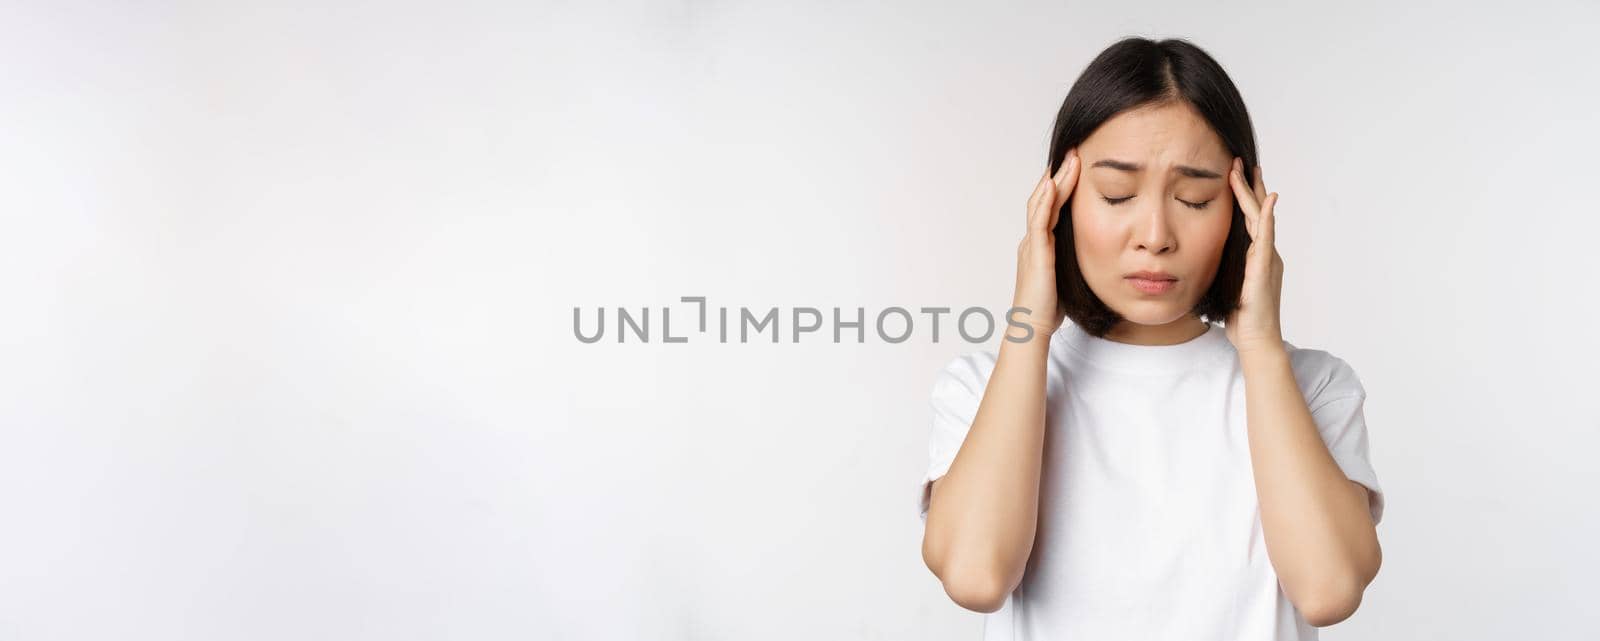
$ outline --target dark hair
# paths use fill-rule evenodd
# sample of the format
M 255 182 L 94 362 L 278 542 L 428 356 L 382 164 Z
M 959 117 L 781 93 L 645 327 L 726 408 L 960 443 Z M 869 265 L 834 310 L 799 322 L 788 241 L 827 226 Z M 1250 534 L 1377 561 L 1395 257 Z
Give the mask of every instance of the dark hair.
M 1252 184 L 1257 155 L 1253 131 L 1243 100 L 1223 68 L 1202 49 L 1183 39 L 1152 40 L 1131 36 L 1108 47 L 1089 64 L 1071 87 L 1056 117 L 1049 152 L 1049 170 L 1053 176 L 1068 149 L 1079 145 L 1108 119 L 1129 109 L 1187 102 L 1194 107 L 1218 134 L 1230 152 L 1243 160 L 1245 180 Z M 1066 316 L 1092 336 L 1103 337 L 1122 317 L 1093 294 L 1083 276 L 1075 254 L 1070 196 L 1055 228 L 1057 293 Z M 1241 206 L 1234 200 L 1231 226 L 1214 280 L 1191 312 L 1212 323 L 1222 320 L 1238 306 L 1249 239 Z

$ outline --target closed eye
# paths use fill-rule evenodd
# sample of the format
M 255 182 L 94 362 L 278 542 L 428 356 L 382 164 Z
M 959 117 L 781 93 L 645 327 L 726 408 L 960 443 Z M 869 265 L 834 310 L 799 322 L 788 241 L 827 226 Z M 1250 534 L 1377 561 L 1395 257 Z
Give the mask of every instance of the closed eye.
M 1191 209 L 1200 210 L 1207 208 L 1212 201 L 1210 200 L 1197 203 L 1188 202 L 1181 199 L 1176 199 Z M 1131 200 L 1133 196 L 1114 198 L 1102 196 L 1102 200 L 1111 205 L 1118 205 Z

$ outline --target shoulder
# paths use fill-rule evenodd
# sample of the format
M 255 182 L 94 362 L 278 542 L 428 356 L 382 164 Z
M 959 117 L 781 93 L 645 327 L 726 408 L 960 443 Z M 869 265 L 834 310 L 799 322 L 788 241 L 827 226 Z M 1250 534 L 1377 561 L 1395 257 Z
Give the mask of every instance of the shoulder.
M 935 395 L 955 393 L 972 394 L 981 394 L 997 363 L 998 355 L 996 351 L 988 350 L 980 350 L 966 353 L 953 357 L 936 374 L 933 385 Z
M 1291 363 L 1292 369 L 1306 399 L 1315 406 L 1321 401 L 1328 401 L 1341 398 L 1365 399 L 1366 393 L 1355 368 L 1346 360 L 1324 349 L 1299 347 L 1288 341 L 1284 341 Z

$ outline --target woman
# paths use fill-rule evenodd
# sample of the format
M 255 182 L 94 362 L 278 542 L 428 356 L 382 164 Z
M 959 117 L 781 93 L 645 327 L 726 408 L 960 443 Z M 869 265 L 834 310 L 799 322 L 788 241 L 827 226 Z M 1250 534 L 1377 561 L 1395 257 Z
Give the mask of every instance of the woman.
M 1325 351 L 1299 348 L 1281 338 L 1279 319 L 1282 262 L 1274 247 L 1275 194 L 1265 190 L 1249 118 L 1233 82 L 1209 55 L 1186 41 L 1131 38 L 1112 45 L 1091 63 L 1072 87 L 1057 117 L 1046 171 L 1028 202 L 1027 230 L 1019 248 L 1014 307 L 1027 310 L 1026 332 L 1011 332 L 998 350 L 960 356 L 943 369 L 934 385 L 931 463 L 922 485 L 923 558 L 955 603 L 987 614 L 984 639 L 1203 639 L 1258 640 L 1315 639 L 1319 628 L 1351 616 L 1382 558 L 1375 530 L 1385 503 L 1368 455 L 1361 383 L 1350 365 Z

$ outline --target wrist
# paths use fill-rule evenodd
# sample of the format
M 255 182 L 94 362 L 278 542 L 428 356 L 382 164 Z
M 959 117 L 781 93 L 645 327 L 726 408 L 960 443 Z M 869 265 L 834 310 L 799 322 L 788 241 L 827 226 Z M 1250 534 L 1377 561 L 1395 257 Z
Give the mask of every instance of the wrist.
M 1047 353 L 1054 330 L 1030 325 L 1025 327 L 1011 326 L 1003 333 L 999 352 L 1004 353 L 1008 352 L 1038 354 Z
M 1274 344 L 1265 342 L 1256 344 L 1247 344 L 1236 347 L 1241 363 L 1247 366 L 1254 363 L 1264 363 L 1287 362 L 1289 359 L 1287 350 L 1283 343 L 1280 341 Z
M 1040 340 L 1048 340 L 1056 331 L 1064 321 L 1064 315 L 1058 306 L 1054 315 L 1046 314 L 1026 305 L 1014 301 L 1008 310 L 1005 319 L 1006 328 L 1002 335 L 1008 342 L 1021 343 L 1029 343 Z

